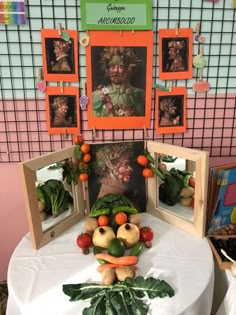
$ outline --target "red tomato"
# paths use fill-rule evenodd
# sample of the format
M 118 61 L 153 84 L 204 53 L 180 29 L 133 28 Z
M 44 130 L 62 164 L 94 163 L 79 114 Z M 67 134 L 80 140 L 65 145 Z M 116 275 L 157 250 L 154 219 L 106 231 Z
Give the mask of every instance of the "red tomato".
M 115 216 L 115 222 L 119 225 L 121 225 L 127 222 L 127 217 L 126 213 L 122 212 L 118 212 Z
M 92 238 L 90 234 L 86 233 L 81 233 L 77 238 L 77 243 L 78 247 L 83 248 L 87 248 L 91 246 L 92 244 Z
M 167 167 L 165 163 L 160 163 L 161 168 L 165 170 L 167 169 Z
M 147 160 L 146 156 L 142 155 L 139 155 L 137 158 L 137 162 L 139 165 L 146 166 L 148 163 L 148 158 Z
M 101 226 L 107 226 L 109 222 L 109 220 L 108 216 L 104 215 L 100 215 L 98 218 L 98 225 Z
M 194 189 L 195 185 L 195 178 L 191 176 L 189 179 L 189 186 L 193 187 Z
M 148 168 L 146 168 L 142 171 L 142 175 L 146 178 L 149 178 L 154 176 L 154 174 L 152 170 Z
M 191 205 L 192 208 L 194 208 L 194 198 L 192 198 Z
M 73 143 L 76 145 L 84 143 L 82 142 L 84 141 L 82 136 L 80 135 L 74 135 L 73 139 Z
M 140 228 L 140 239 L 142 242 L 151 241 L 152 241 L 152 240 L 154 236 L 153 230 L 149 227 L 147 226 L 143 226 L 145 227 Z

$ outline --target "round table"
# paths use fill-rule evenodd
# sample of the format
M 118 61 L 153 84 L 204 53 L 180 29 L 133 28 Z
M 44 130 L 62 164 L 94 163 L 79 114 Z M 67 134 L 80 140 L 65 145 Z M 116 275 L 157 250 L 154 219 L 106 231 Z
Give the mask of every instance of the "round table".
M 82 221 L 37 251 L 32 249 L 30 235 L 28 234 L 20 241 L 11 258 L 8 271 L 8 284 L 9 296 L 6 315 L 69 315 L 82 314 L 82 310 L 89 305 L 89 302 L 80 301 L 70 302 L 68 297 L 62 292 L 62 285 L 89 282 L 101 282 L 101 276 L 96 270 L 98 265 L 92 253 L 88 255 L 82 254 L 76 243 L 77 236 L 84 231 L 84 222 Z M 154 232 L 153 246 L 149 249 L 144 249 L 139 258 L 137 274 L 144 277 L 149 276 L 165 280 L 175 291 L 174 297 L 157 298 L 150 301 L 150 313 L 161 315 L 210 315 L 211 311 L 214 282 L 214 263 L 210 248 L 206 239 L 199 239 L 145 212 L 142 216 L 142 226 L 147 225 L 153 228 Z
M 236 298 L 235 300 L 236 294 L 236 276 L 233 275 L 231 271 L 232 270 L 226 270 L 225 272 L 226 280 L 227 278 L 228 287 L 227 291 L 221 304 L 217 312 L 216 311 L 216 315 L 235 315 L 236 313 Z

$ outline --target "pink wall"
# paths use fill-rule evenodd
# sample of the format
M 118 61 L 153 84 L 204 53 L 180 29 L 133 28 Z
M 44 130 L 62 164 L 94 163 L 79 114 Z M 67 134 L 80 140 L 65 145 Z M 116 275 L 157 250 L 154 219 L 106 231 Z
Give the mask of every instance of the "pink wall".
M 26 211 L 24 201 L 18 164 L 12 163 L 4 164 L 0 164 L 1 183 L 0 194 L 1 198 L 0 221 L 0 280 L 7 280 L 7 270 L 9 261 L 14 249 L 23 236 L 28 232 L 28 228 L 26 216 Z M 234 157 L 222 158 L 221 156 L 216 158 L 210 158 L 210 166 L 220 165 L 225 163 L 236 162 L 236 158 Z
M 24 234 L 28 233 L 28 228 L 26 215 L 26 211 L 24 202 L 20 176 L 18 168 L 18 164 L 12 163 L 7 164 L 3 163 L 4 164 L 0 164 L 1 184 L 0 191 L 1 209 L 0 207 L 0 280 L 7 280 L 7 269 L 9 261 L 14 249 Z

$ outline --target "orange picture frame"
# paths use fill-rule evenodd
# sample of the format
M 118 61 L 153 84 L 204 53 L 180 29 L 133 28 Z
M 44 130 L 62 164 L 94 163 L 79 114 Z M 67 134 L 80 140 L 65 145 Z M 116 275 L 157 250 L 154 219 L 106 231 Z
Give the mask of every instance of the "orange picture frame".
M 193 32 L 192 28 L 182 28 L 178 29 L 160 29 L 159 32 L 159 78 L 162 80 L 169 80 L 188 79 L 192 78 L 192 64 L 193 54 L 192 50 L 193 40 Z
M 61 31 L 54 29 L 41 29 L 42 50 L 43 64 L 43 68 L 44 80 L 49 81 L 53 81 L 58 82 L 62 81 L 67 82 L 78 82 L 79 78 L 78 67 L 78 31 L 74 30 L 61 30 Z M 70 37 L 69 40 L 65 41 L 60 33 L 65 34 Z
M 186 97 L 187 93 L 186 91 L 186 87 L 174 87 L 171 92 L 164 91 L 156 89 L 156 113 L 155 126 L 155 130 L 157 134 L 173 133 L 182 133 L 186 131 Z
M 92 129 L 141 129 L 150 127 L 151 104 L 152 98 L 152 70 L 153 48 L 153 31 L 139 31 L 135 32 L 127 31 L 90 31 L 90 42 L 86 49 L 87 77 L 87 94 L 89 99 L 88 110 L 88 127 Z M 131 106 L 128 100 L 125 105 L 111 100 L 110 96 L 109 83 L 106 83 L 105 76 L 109 71 L 107 68 L 110 61 L 112 64 L 111 55 L 104 54 L 104 51 L 110 52 L 120 48 L 130 52 L 133 63 L 129 66 L 135 68 L 136 72 L 133 78 L 133 82 L 129 81 L 131 89 L 125 87 L 122 91 L 122 84 L 119 94 L 130 94 L 135 96 L 143 92 L 142 106 L 139 113 L 137 108 Z M 94 113 L 98 109 L 100 110 L 104 109 L 106 115 Z M 107 104 L 101 104 L 101 98 L 103 103 L 108 100 Z M 136 57 L 132 54 L 135 50 Z M 123 55 L 124 59 L 127 58 L 127 55 Z M 136 94 L 132 94 L 133 90 Z M 133 103 L 138 104 L 138 101 Z
M 80 134 L 80 118 L 79 95 L 79 89 L 75 87 L 63 87 L 63 93 L 60 87 L 54 87 L 48 86 L 46 92 L 46 109 L 47 129 L 50 134 Z

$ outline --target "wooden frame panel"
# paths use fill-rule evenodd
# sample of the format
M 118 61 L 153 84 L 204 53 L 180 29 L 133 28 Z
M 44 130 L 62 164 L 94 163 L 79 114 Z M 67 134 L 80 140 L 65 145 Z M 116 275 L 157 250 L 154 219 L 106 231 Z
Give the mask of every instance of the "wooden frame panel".
M 147 211 L 153 215 L 158 217 L 163 220 L 182 229 L 187 232 L 201 238 L 205 235 L 206 210 L 207 192 L 208 170 L 208 152 L 185 148 L 167 144 L 150 141 L 147 141 L 147 149 L 154 158 L 160 153 L 172 156 L 174 151 L 174 156 L 191 161 L 195 163 L 195 178 L 196 182 L 195 191 L 195 198 L 194 196 L 195 203 L 193 213 L 193 223 L 168 211 L 160 207 L 159 200 L 159 193 L 158 189 L 160 181 L 159 178 L 155 177 L 148 179 L 147 198 L 148 202 L 147 207 Z
M 81 220 L 85 215 L 85 206 L 83 185 L 79 182 L 76 186 L 72 184 L 72 193 L 74 201 L 74 213 L 73 213 L 55 225 L 44 231 L 43 231 L 39 213 L 38 202 L 35 186 L 36 180 L 36 171 L 42 168 L 66 159 L 70 159 L 74 162 L 76 161 L 74 157 L 74 150 L 75 146 L 55 152 L 26 161 L 20 163 L 20 170 L 22 179 L 24 195 L 26 204 L 27 215 L 28 223 L 32 241 L 32 246 L 34 249 L 38 249 L 68 229 L 74 224 Z

